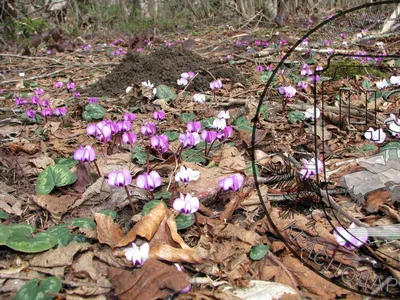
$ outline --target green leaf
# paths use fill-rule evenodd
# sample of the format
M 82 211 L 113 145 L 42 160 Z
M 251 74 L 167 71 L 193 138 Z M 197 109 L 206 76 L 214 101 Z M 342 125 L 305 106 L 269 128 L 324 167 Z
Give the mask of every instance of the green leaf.
M 211 118 L 204 119 L 200 121 L 202 125 L 202 128 L 207 129 L 212 129 L 213 127 L 213 123 L 215 119 L 215 117 L 211 117 Z
M 370 81 L 368 80 L 364 80 L 362 83 L 362 87 L 364 87 L 366 89 L 370 89 L 371 87 Z
M 397 59 L 396 62 L 396 67 L 398 67 L 399 69 L 400 65 L 400 59 Z
M 268 81 L 273 74 L 273 71 L 269 70 L 269 71 L 264 72 L 260 75 L 259 80 L 263 82 L 268 82 Z M 272 81 L 273 82 L 278 80 L 278 78 L 275 74 Z
M 260 106 L 260 108 L 259 112 L 261 116 L 262 116 L 264 120 L 267 120 L 268 118 L 268 106 L 267 106 L 263 104 L 263 105 Z
M 5 95 L 5 99 L 9 99 L 13 96 L 13 92 L 12 91 L 10 92 Z
M 309 58 L 305 60 L 306 63 L 310 65 L 316 64 L 318 62 L 313 58 Z
M 166 207 L 166 204 L 161 200 L 150 200 L 152 201 L 147 202 L 144 206 L 142 210 L 142 216 L 144 216 L 148 214 L 154 207 L 160 203 L 163 203 Z
M 146 159 L 147 155 L 146 150 L 142 148 L 139 146 L 135 146 L 132 150 L 132 158 L 137 160 L 139 164 L 146 164 Z M 155 157 L 154 156 L 150 154 L 149 160 L 151 161 L 155 159 Z
M 288 116 L 289 122 L 293 124 L 299 121 L 300 122 L 305 120 L 305 114 L 303 112 L 296 110 L 295 111 L 291 111 Z
M 169 132 L 165 132 L 164 134 L 168 137 L 168 141 L 170 142 L 174 141 L 178 139 L 180 133 L 179 132 L 171 131 Z
M 269 246 L 262 244 L 257 244 L 251 248 L 250 255 L 250 259 L 255 260 L 261 260 L 269 251 Z
M 11 232 L 11 233 L 5 245 L 15 250 L 27 253 L 35 253 L 44 251 L 53 248 L 58 242 L 57 238 L 53 234 L 46 232 L 40 232 L 33 236 L 32 237 L 33 227 L 30 229 L 29 227 L 23 226 L 25 224 L 16 224 L 12 226 L 8 226 Z
M 183 214 L 179 214 L 175 219 L 177 225 L 177 229 L 180 230 L 187 228 L 193 225 L 194 223 L 194 214 L 185 215 Z
M 114 220 L 116 219 L 117 215 L 118 214 L 114 211 L 110 210 L 100 210 L 102 211 L 98 212 L 106 215 L 110 217 Z
M 155 199 L 157 200 L 162 199 L 166 200 L 170 199 L 171 195 L 171 192 L 165 191 L 161 191 L 163 192 L 160 192 L 156 194 L 155 195 Z
M 72 157 L 68 158 L 62 158 L 58 160 L 57 164 L 59 165 L 63 165 L 69 168 L 70 169 L 74 166 L 78 164 L 78 161 L 77 161 Z
M 55 186 L 60 187 L 65 186 L 71 184 L 75 182 L 78 177 L 73 173 L 70 170 L 67 166 L 63 165 L 55 164 L 57 165 L 52 165 L 48 167 L 43 171 L 41 173 L 38 177 L 36 185 L 36 190 L 37 194 L 49 194 L 53 190 Z
M 206 163 L 206 159 L 204 158 L 203 153 L 193 149 L 186 149 L 182 152 L 181 156 L 183 160 L 187 162 L 191 162 Z
M 5 245 L 11 233 L 11 230 L 7 227 L 9 226 L 0 225 L 0 245 Z
M 8 219 L 9 218 L 9 214 L 7 212 L 1 211 L 0 212 L 0 219 Z
M 61 290 L 62 285 L 61 281 L 56 277 L 52 276 L 43 280 L 39 286 L 39 279 L 33 279 L 27 282 L 15 295 L 14 300 L 51 300 L 55 298 L 57 293 Z
M 187 123 L 193 121 L 195 118 L 195 114 L 193 113 L 182 113 L 181 116 L 182 121 L 186 124 Z
M 240 130 L 246 130 L 252 132 L 252 128 L 253 129 L 250 125 L 248 120 L 243 116 L 240 116 L 235 122 L 236 127 Z
M 376 92 L 372 92 L 370 98 L 369 97 L 368 102 L 371 102 L 375 100 L 376 99 L 378 99 L 383 96 L 383 92 L 382 91 L 378 91 L 375 93 Z
M 74 235 L 69 232 L 67 224 L 62 224 L 55 226 L 48 229 L 46 232 L 53 235 L 57 240 L 57 247 L 66 246 L 73 240 Z
M 168 86 L 164 85 L 159 85 L 156 90 L 156 97 L 159 99 L 163 99 L 167 102 L 168 102 L 175 99 L 176 97 L 176 96 L 175 92 L 171 90 Z
M 391 149 L 400 150 L 400 142 L 389 142 L 389 143 L 382 147 L 381 146 L 381 151 L 383 151 Z
M 249 175 L 253 175 L 254 171 L 255 171 L 256 175 L 259 176 L 260 172 L 259 173 L 259 168 L 256 164 L 255 169 L 256 170 L 254 170 L 252 166 L 251 166 L 245 170 L 245 173 Z
M 92 104 L 88 104 L 85 106 L 85 110 L 82 115 L 83 119 L 86 121 L 98 120 L 103 118 L 105 114 L 105 109 L 98 103 L 90 103 Z
M 83 228 L 92 229 L 96 228 L 96 223 L 92 220 L 88 218 L 74 218 L 72 221 L 71 225 L 77 227 Z

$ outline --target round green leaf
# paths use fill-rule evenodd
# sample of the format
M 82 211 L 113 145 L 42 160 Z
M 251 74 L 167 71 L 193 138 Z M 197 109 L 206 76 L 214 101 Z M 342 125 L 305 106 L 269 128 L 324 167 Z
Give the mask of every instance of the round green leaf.
M 50 249 L 56 245 L 57 245 L 58 241 L 54 235 L 47 232 L 40 232 L 33 236 L 27 235 L 23 232 L 18 231 L 14 230 L 7 241 L 6 246 L 18 251 L 28 253 L 35 253 L 44 251 Z
M 11 232 L 8 227 L 9 226 L 0 225 L 0 245 L 5 245 L 11 233 Z
M 73 235 L 69 232 L 67 224 L 62 224 L 49 228 L 46 232 L 50 234 L 51 234 L 56 237 L 57 241 L 57 245 L 60 247 L 61 246 L 67 246 L 73 239 Z
M 9 218 L 9 214 L 7 212 L 1 211 L 0 212 L 0 219 L 8 219 Z
M 171 90 L 168 86 L 164 85 L 159 85 L 156 90 L 156 97 L 159 99 L 163 99 L 167 102 L 168 102 L 175 99 L 176 97 L 176 96 L 175 92 Z
M 170 132 L 165 132 L 165 135 L 168 137 L 168 141 L 171 142 L 177 140 L 179 136 L 179 132 L 172 131 Z
M 165 203 L 161 200 L 154 200 L 147 202 L 144 206 L 142 212 L 142 216 L 144 216 L 148 214 L 155 206 L 162 202 L 165 206 Z
M 194 223 L 194 214 L 185 215 L 183 214 L 179 214 L 175 219 L 177 225 L 177 229 L 180 230 L 187 228 L 193 225 Z
M 255 260 L 261 260 L 269 251 L 269 246 L 261 244 L 257 244 L 251 248 L 250 255 L 250 259 Z
M 209 117 L 211 118 L 204 119 L 200 121 L 202 125 L 202 128 L 209 129 L 213 129 L 213 123 L 215 119 L 215 117 Z
M 55 186 L 62 187 L 74 183 L 78 177 L 72 173 L 68 167 L 64 165 L 56 164 L 57 165 L 52 165 L 46 168 L 38 177 L 36 185 L 36 190 L 37 194 L 49 194 L 53 190 Z
M 364 87 L 366 89 L 370 89 L 371 87 L 370 81 L 368 80 L 364 80 L 362 83 L 362 87 Z
M 96 228 L 96 223 L 92 220 L 88 218 L 74 218 L 71 225 L 77 227 L 83 228 L 92 229 Z
M 288 116 L 289 122 L 293 124 L 297 122 L 297 121 L 301 121 L 300 122 L 305 120 L 305 114 L 302 112 L 297 110 L 295 111 L 291 111 Z
M 185 123 L 187 123 L 193 121 L 195 118 L 195 114 L 193 113 L 182 113 L 181 116 L 182 121 Z
M 72 157 L 68 158 L 63 158 L 59 159 L 57 163 L 58 165 L 62 165 L 66 166 L 70 169 L 78 163 L 78 161 L 77 161 Z
M 235 122 L 235 124 L 239 130 L 246 130 L 251 132 L 253 129 L 250 125 L 248 120 L 245 117 L 241 116 Z
M 98 103 L 90 103 L 92 104 L 88 104 L 85 106 L 85 110 L 82 115 L 83 119 L 87 121 L 98 120 L 103 118 L 105 114 L 105 109 Z
M 156 194 L 155 195 L 155 199 L 158 200 L 162 199 L 166 200 L 170 199 L 171 195 L 171 192 L 165 191 L 161 191 L 163 192 L 160 192 Z
M 106 215 L 110 217 L 114 220 L 116 219 L 117 215 L 118 214 L 114 211 L 110 210 L 100 210 L 102 211 L 98 212 Z
M 139 146 L 135 146 L 132 150 L 132 158 L 137 160 L 139 164 L 145 164 L 146 162 L 147 153 L 146 153 L 145 149 L 144 149 Z M 151 161 L 155 159 L 155 158 L 151 153 L 149 159 Z
M 205 153 L 203 152 L 199 152 L 198 150 L 190 149 L 186 149 L 182 152 L 181 156 L 184 161 L 189 162 L 194 162 L 205 163 L 207 162 L 203 155 Z
M 61 281 L 56 277 L 52 276 L 43 280 L 39 286 L 39 279 L 33 279 L 27 282 L 17 293 L 14 298 L 14 300 L 51 300 L 55 298 L 55 295 L 50 295 L 58 293 L 61 289 L 62 285 Z

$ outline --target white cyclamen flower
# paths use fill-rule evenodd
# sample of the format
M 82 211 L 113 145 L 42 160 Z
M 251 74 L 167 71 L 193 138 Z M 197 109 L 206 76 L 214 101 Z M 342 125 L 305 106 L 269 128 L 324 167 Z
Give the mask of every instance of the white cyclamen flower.
M 311 120 L 314 121 L 314 120 L 319 118 L 320 116 L 320 112 L 319 108 L 316 108 L 316 115 L 314 118 L 314 107 L 310 107 L 312 108 L 307 109 L 305 113 L 305 116 L 306 118 Z
M 145 261 L 149 258 L 149 245 L 147 242 L 145 243 L 139 247 L 136 244 L 132 243 L 132 247 L 125 250 L 125 255 L 126 259 L 127 259 L 133 263 L 133 265 L 138 266 L 136 267 L 141 267 Z
M 387 79 L 384 79 L 381 81 L 376 82 L 376 87 L 380 89 L 384 89 L 385 88 L 389 85 L 387 81 L 385 80 Z
M 384 133 L 382 128 L 375 130 L 371 127 L 364 133 L 364 137 L 374 143 L 383 143 L 386 138 L 386 134 Z
M 142 85 L 147 88 L 150 89 L 152 89 L 154 86 L 154 84 L 153 84 L 148 80 L 143 82 L 142 81 Z
M 193 100 L 198 103 L 204 103 L 206 99 L 205 95 L 201 94 L 194 94 L 193 96 Z
M 218 129 L 216 130 L 221 130 L 226 129 L 224 128 L 228 125 L 227 124 L 225 119 L 215 118 L 215 121 L 214 119 L 212 127 Z
M 130 86 L 126 88 L 126 93 L 129 93 L 132 89 L 133 91 L 133 87 Z
M 230 118 L 229 111 L 220 111 L 218 114 L 218 118 L 224 119 L 228 119 Z
M 390 79 L 390 83 L 394 85 L 400 85 L 400 76 L 391 76 Z
M 188 84 L 188 80 L 185 78 L 180 78 L 177 80 L 177 84 L 180 86 L 184 86 Z
M 393 136 L 399 137 L 400 135 L 400 121 L 394 114 L 390 114 L 390 117 L 383 122 L 387 125 Z
M 182 167 L 181 165 L 180 170 L 175 176 L 175 181 L 180 181 L 186 183 L 186 184 L 190 182 L 191 181 L 195 181 L 199 179 L 200 175 L 200 171 L 195 171 L 190 168 L 188 168 L 186 169 L 183 165 Z

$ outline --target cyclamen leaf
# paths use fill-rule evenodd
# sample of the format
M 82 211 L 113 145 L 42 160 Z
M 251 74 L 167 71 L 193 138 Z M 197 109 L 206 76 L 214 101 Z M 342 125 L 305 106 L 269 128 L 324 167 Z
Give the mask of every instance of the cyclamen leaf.
M 250 255 L 250 259 L 255 260 L 261 260 L 269 251 L 269 246 L 261 244 L 257 244 L 251 248 Z
M 60 187 L 68 185 L 73 183 L 77 180 L 77 176 L 73 173 L 70 170 L 67 166 L 63 165 L 55 164 L 57 165 L 52 165 L 46 168 L 38 177 L 36 185 L 36 190 L 37 194 L 42 194 L 40 195 L 49 194 L 53 190 L 55 186 Z
M 159 200 L 154 200 L 147 202 L 144 206 L 142 212 L 142 216 L 144 216 L 148 214 L 152 209 L 160 203 L 163 203 L 165 206 L 165 203 L 163 201 Z
M 175 99 L 176 98 L 176 94 L 167 86 L 165 85 L 159 85 L 156 90 L 156 97 L 159 99 L 163 99 L 167 102 L 168 102 Z
M 182 121 L 185 123 L 187 123 L 193 121 L 195 118 L 195 114 L 193 113 L 182 113 L 181 116 Z
M 89 121 L 101 119 L 103 118 L 105 114 L 105 110 L 100 104 L 96 103 L 90 103 L 92 104 L 88 104 L 85 106 L 85 110 L 82 115 L 82 116 L 84 120 Z
M 291 111 L 288 116 L 289 122 L 293 124 L 297 122 L 297 121 L 301 121 L 300 122 L 305 120 L 305 114 L 302 112 L 295 110 L 297 111 Z
M 74 218 L 71 225 L 74 226 L 82 228 L 92 229 L 96 228 L 96 223 L 92 220 L 88 218 Z
M 180 230 L 187 228 L 193 225 L 194 223 L 194 214 L 185 215 L 183 214 L 179 214 L 175 219 L 177 225 L 177 229 Z
M 52 276 L 43 280 L 39 286 L 39 279 L 33 279 L 27 282 L 17 293 L 14 298 L 14 300 L 51 300 L 55 298 L 57 293 L 61 290 L 62 285 L 61 281 L 56 277 Z

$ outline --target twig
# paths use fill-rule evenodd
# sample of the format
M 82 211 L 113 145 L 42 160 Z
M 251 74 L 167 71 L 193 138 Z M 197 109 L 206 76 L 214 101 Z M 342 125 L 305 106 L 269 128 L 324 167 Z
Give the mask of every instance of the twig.
M 0 53 L 0 56 L 8 57 L 12 57 L 24 59 L 33 60 L 45 60 L 50 61 L 55 63 L 60 64 L 65 66 L 65 63 L 63 63 L 58 60 L 46 57 L 33 57 L 18 55 L 14 54 L 10 54 Z
M 279 260 L 270 250 L 267 255 L 268 255 L 268 259 L 269 258 L 275 263 L 283 269 L 286 274 L 287 274 L 291 281 L 294 286 L 294 288 L 297 288 L 298 285 L 296 281 L 293 277 L 291 273 Z
M 76 67 L 73 65 L 71 66 L 67 66 L 63 68 L 53 72 L 42 75 L 30 77 L 30 78 L 19 79 L 15 79 L 1 82 L 3 84 L 7 84 L 21 81 L 22 80 L 26 81 L 39 79 L 41 78 L 45 78 L 50 77 L 54 75 L 65 71 L 74 67 Z

